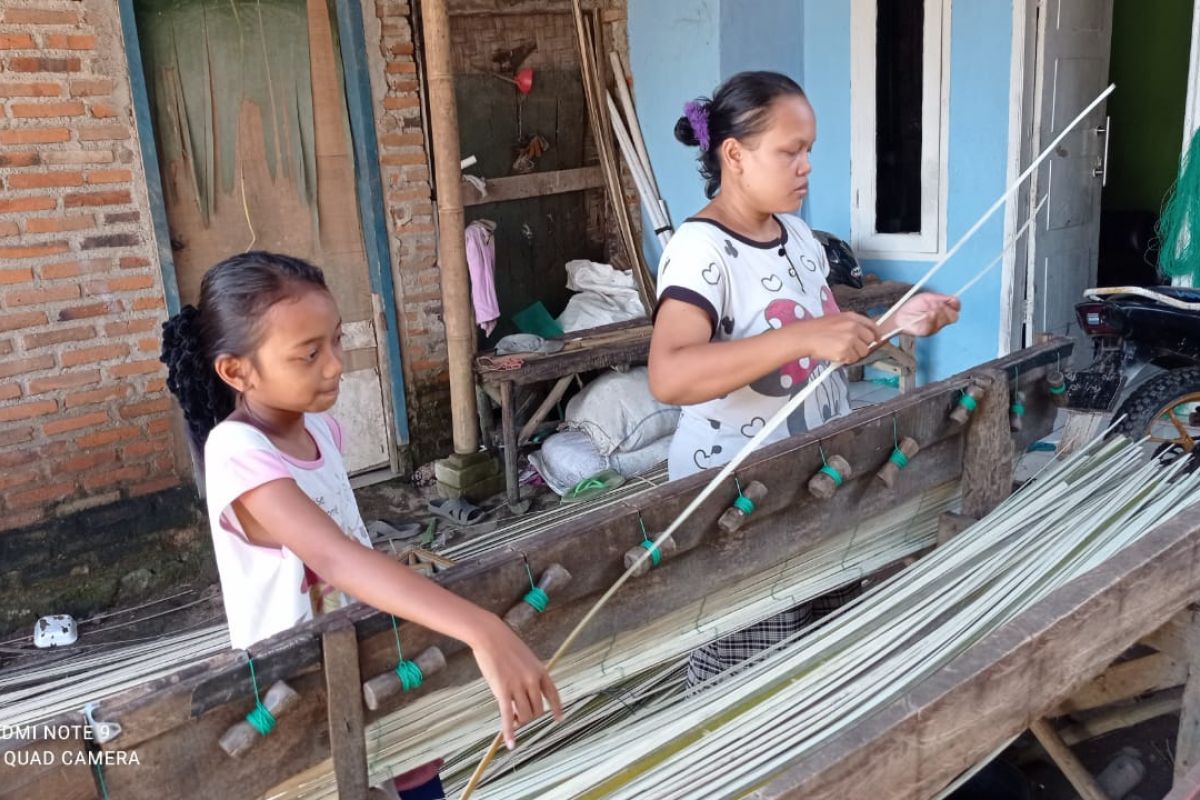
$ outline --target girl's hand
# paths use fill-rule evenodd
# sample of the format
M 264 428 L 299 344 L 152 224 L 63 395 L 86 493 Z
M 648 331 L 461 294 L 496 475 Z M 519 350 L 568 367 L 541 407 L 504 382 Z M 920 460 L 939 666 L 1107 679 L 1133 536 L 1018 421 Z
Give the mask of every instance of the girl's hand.
M 867 356 L 878 335 L 877 327 L 868 317 L 852 312 L 840 312 L 786 326 L 782 330 L 798 334 L 797 349 L 800 355 L 819 360 L 852 364 Z
M 882 325 L 889 333 L 897 328 L 902 329 L 904 333 L 917 336 L 930 336 L 942 328 L 957 321 L 962 305 L 956 297 L 930 292 L 915 295 L 905 302 L 893 317 Z
M 482 674 L 499 705 L 503 739 L 510 750 L 515 747 L 515 730 L 541 716 L 545 711 L 543 697 L 548 700 L 555 719 L 561 721 L 563 714 L 557 690 L 542 662 L 506 624 L 490 612 L 481 612 L 478 635 L 469 642 Z

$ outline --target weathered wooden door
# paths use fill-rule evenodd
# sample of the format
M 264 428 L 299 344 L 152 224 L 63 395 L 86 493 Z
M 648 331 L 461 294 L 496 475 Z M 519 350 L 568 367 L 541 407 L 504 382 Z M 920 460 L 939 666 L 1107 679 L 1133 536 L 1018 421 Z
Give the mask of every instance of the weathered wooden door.
M 334 410 L 347 432 L 347 467 L 354 473 L 388 465 L 391 427 L 380 367 L 384 331 L 377 331 L 369 268 L 357 206 L 353 146 L 344 93 L 335 10 L 324 0 L 276 0 L 268 4 L 246 0 L 140 0 L 136 11 L 158 144 L 166 210 L 182 302 L 195 301 L 203 272 L 226 256 L 252 249 L 277 251 L 308 259 L 323 269 L 344 317 L 346 369 L 341 396 Z

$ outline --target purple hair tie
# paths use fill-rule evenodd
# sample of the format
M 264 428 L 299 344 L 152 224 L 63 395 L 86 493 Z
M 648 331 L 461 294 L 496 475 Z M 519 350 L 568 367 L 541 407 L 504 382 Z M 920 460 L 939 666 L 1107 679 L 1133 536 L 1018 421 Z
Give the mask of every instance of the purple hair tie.
M 684 113 L 689 122 L 698 141 L 701 151 L 708 151 L 710 144 L 708 121 L 708 110 L 701 101 L 692 100 L 687 102 L 684 107 Z

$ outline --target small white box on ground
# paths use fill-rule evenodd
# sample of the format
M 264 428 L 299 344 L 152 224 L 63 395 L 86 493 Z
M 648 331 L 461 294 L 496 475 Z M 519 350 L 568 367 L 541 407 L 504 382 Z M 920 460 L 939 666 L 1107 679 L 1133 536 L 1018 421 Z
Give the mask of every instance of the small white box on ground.
M 70 645 L 76 642 L 78 637 L 77 624 L 71 615 L 52 615 L 40 618 L 35 625 L 34 636 L 34 645 L 39 648 L 46 648 Z

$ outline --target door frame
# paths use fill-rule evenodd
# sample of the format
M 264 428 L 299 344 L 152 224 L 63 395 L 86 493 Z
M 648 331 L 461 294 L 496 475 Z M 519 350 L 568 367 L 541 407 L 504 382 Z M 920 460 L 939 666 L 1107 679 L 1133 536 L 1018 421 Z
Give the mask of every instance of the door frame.
M 385 411 L 391 420 L 386 432 L 391 443 L 389 456 L 393 471 L 398 469 L 397 450 L 410 442 L 405 383 L 397 311 L 382 187 L 362 11 L 358 2 L 338 2 L 336 18 L 354 157 L 356 195 L 372 294 L 378 296 L 378 311 L 372 320 L 377 331 L 382 317 L 385 336 L 377 336 L 382 385 L 385 393 Z M 180 302 L 177 275 L 172 253 L 157 150 L 133 4 L 135 0 L 117 0 L 129 75 L 131 96 L 167 310 L 171 316 L 179 312 Z

